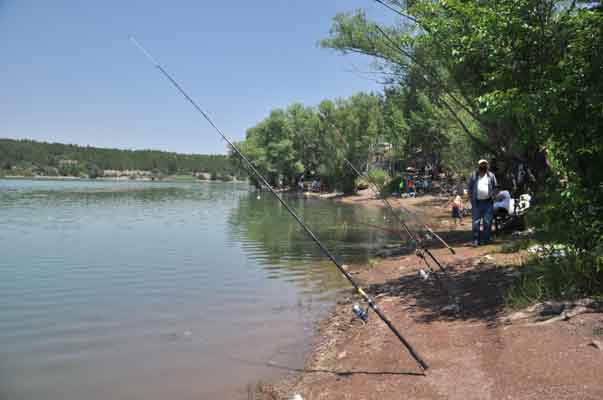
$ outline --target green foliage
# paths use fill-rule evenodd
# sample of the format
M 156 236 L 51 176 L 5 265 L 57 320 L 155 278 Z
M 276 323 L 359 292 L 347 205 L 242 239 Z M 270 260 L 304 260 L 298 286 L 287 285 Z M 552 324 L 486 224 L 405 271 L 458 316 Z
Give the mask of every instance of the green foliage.
M 518 240 L 508 239 L 501 246 L 499 251 L 506 254 L 515 253 L 521 250 L 524 250 L 537 243 L 537 242 L 532 239 L 522 239 Z
M 600 295 L 603 291 L 603 257 L 590 254 L 582 254 L 566 247 L 566 256 L 550 256 L 540 259 L 534 259 L 523 270 L 516 284 L 509 293 L 507 301 L 512 308 L 520 308 L 530 303 L 550 300 L 567 299 L 574 299 L 587 296 Z
M 373 158 L 380 146 L 388 145 L 387 153 L 382 156 L 392 169 L 400 170 L 407 165 L 439 167 L 449 161 L 461 166 L 474 162 L 472 151 L 448 151 L 449 144 L 453 142 L 471 150 L 466 141 L 459 139 L 458 129 L 448 117 L 442 119 L 442 111 L 424 95 L 412 90 L 400 90 L 392 89 L 381 95 L 359 93 L 347 99 L 325 100 L 316 107 L 305 107 L 296 103 L 285 110 L 273 110 L 267 118 L 248 130 L 245 141 L 238 143 L 242 151 L 266 177 L 272 186 L 293 186 L 302 175 L 308 178 L 318 176 L 327 187 L 350 193 L 362 184 L 344 159 L 360 170 L 370 169 Z M 238 156 L 231 154 L 234 163 L 238 163 Z
M 34 174 L 48 176 L 62 175 L 67 176 L 86 176 L 93 178 L 102 176 L 103 170 L 137 170 L 152 171 L 154 176 L 174 174 L 178 173 L 188 175 L 197 172 L 213 170 L 218 171 L 223 176 L 243 176 L 242 171 L 229 160 L 228 156 L 220 155 L 190 155 L 148 150 L 135 151 L 99 148 L 22 140 L 0 139 L 0 166 L 4 167 L 4 175 L 21 175 L 30 176 Z
M 525 190 L 528 185 L 538 199 L 537 225 L 549 243 L 562 243 L 572 249 L 573 256 L 547 266 L 547 273 L 528 275 L 526 285 L 553 295 L 601 290 L 599 275 L 600 257 L 595 255 L 603 246 L 603 92 L 603 6 L 600 1 L 584 6 L 579 2 L 555 0 L 504 0 L 493 2 L 455 0 L 402 2 L 391 0 L 388 4 L 408 15 L 393 27 L 381 27 L 367 19 L 363 12 L 340 14 L 334 18 L 331 37 L 321 42 L 324 47 L 335 49 L 343 53 L 358 53 L 374 57 L 376 72 L 386 75 L 392 91 L 400 93 L 398 101 L 404 116 L 404 147 L 410 158 L 440 157 L 457 170 L 465 170 L 469 159 L 495 157 L 500 184 L 509 188 L 516 184 L 511 173 L 514 165 L 528 166 L 531 180 L 520 183 L 516 190 Z M 567 287 L 555 284 L 557 278 L 567 280 Z
M 369 156 L 371 146 L 376 143 L 386 130 L 384 123 L 384 99 L 378 95 L 360 93 L 349 98 L 335 101 L 324 101 L 316 107 L 305 107 L 299 104 L 294 104 L 285 110 L 273 110 L 267 118 L 248 130 L 245 141 L 239 143 L 241 150 L 266 177 L 271 185 L 280 186 L 294 186 L 303 173 L 308 178 L 319 177 L 323 183 L 332 188 L 350 192 L 355 190 L 355 175 L 344 162 L 344 157 L 358 168 L 363 168 Z M 234 158 L 238 156 L 230 154 Z
M 363 178 L 358 177 L 355 182 L 356 188 L 358 190 L 365 190 L 369 188 L 369 182 L 366 178 L 362 177 Z
M 368 175 L 370 178 L 371 182 L 372 182 L 377 185 L 377 189 L 381 190 L 390 180 L 391 179 L 388 173 L 381 169 L 378 168 L 370 170 Z
M 385 195 L 389 195 L 392 193 L 399 193 L 400 191 L 400 184 L 402 180 L 402 177 L 398 175 L 399 176 L 393 177 L 395 178 L 390 179 L 388 183 L 382 187 L 382 193 Z

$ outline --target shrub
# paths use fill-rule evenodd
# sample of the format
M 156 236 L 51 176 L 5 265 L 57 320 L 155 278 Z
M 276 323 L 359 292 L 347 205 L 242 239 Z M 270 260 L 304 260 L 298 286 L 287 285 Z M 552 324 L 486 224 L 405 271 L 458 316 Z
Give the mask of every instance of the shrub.
M 507 298 L 508 305 L 513 308 L 523 307 L 531 303 L 549 300 L 564 299 L 572 299 L 595 295 L 600 295 L 603 291 L 603 258 L 600 254 L 577 252 L 566 247 L 565 256 L 551 255 L 541 258 L 533 258 L 523 270 L 516 283 L 511 289 Z
M 388 195 L 395 192 L 399 193 L 400 191 L 400 183 L 403 177 L 397 176 L 396 177 L 390 180 L 384 187 L 382 191 L 384 195 Z
M 369 188 L 369 183 L 367 179 L 362 177 L 358 178 L 357 178 L 355 183 L 357 190 L 365 190 Z
M 385 186 L 390 180 L 391 179 L 389 175 L 386 171 L 382 169 L 377 168 L 370 171 L 369 171 L 368 175 L 370 178 L 371 182 L 372 182 L 377 185 L 379 190 L 382 190 Z

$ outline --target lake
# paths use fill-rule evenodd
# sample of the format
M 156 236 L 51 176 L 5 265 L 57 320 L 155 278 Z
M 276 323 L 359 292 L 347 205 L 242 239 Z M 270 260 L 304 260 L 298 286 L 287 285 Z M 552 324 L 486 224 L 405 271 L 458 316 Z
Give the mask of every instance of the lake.
M 0 180 L 0 399 L 78 400 L 83 399 L 247 399 L 247 387 L 261 380 L 275 379 L 302 365 L 312 342 L 315 325 L 334 303 L 338 292 L 349 285 L 269 193 L 259 193 L 242 183 L 181 183 Z M 286 195 L 287 200 L 342 262 L 366 263 L 376 248 L 390 242 L 382 232 L 368 231 L 359 224 L 383 220 L 382 211 L 320 200 Z

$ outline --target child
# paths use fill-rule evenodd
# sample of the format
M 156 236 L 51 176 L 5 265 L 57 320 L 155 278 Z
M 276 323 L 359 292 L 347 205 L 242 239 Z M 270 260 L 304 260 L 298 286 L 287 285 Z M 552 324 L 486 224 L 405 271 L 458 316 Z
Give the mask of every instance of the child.
M 407 181 L 407 188 L 409 197 L 416 197 L 416 193 L 415 184 L 413 177 L 409 177 Z
M 451 200 L 452 206 L 452 218 L 454 219 L 455 225 L 456 226 L 458 226 L 460 221 L 460 225 L 464 225 L 463 218 L 463 214 L 464 208 L 463 201 L 460 195 L 456 192 L 455 191 L 452 201 Z

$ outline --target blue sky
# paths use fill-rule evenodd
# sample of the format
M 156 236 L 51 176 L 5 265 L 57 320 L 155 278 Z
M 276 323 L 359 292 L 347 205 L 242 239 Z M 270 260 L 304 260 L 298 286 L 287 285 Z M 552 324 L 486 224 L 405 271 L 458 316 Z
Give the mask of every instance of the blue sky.
M 367 70 L 370 60 L 359 57 L 342 56 L 330 50 L 319 49 L 317 41 L 328 36 L 332 17 L 338 12 L 364 8 L 370 16 L 380 20 L 393 18 L 392 14 L 371 0 L 346 0 L 170 1 L 56 1 L 0 0 L 0 137 L 23 138 L 97 146 L 139 149 L 148 148 L 191 153 L 225 153 L 226 146 L 209 127 L 129 41 L 128 36 L 133 35 L 174 75 L 228 136 L 237 140 L 243 138 L 246 130 L 267 116 L 270 110 L 297 102 L 314 105 L 326 98 L 346 97 L 359 91 L 379 91 L 382 87 L 353 69 Z

